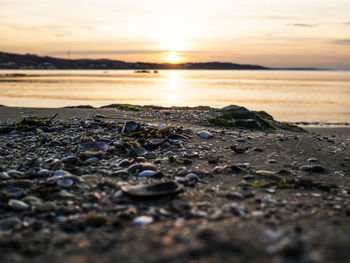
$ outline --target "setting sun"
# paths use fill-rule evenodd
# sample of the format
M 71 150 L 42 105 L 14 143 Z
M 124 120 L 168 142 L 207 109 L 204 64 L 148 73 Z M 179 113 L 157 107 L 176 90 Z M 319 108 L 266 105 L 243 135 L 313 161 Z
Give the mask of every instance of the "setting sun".
M 179 62 L 180 58 L 175 52 L 170 52 L 168 56 L 166 58 L 167 61 L 171 63 L 175 63 Z

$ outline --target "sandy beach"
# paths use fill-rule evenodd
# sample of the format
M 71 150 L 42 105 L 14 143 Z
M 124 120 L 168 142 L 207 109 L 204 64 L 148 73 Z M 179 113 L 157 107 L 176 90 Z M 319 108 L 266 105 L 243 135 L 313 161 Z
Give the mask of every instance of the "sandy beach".
M 350 128 L 303 127 L 309 132 L 297 132 L 283 129 L 265 130 L 219 127 L 208 123 L 209 110 L 145 108 L 139 111 L 122 110 L 114 108 L 96 109 L 62 108 L 53 109 L 0 107 L 0 128 L 9 127 L 0 134 L 0 242 L 1 262 L 236 262 L 349 262 L 350 226 Z M 144 186 L 155 184 L 152 189 Z

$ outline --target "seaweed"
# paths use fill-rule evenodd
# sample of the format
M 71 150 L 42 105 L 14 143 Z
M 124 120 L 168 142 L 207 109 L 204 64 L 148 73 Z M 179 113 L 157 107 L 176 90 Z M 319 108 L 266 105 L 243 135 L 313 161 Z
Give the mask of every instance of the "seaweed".
M 142 111 L 143 109 L 142 107 L 138 105 L 126 104 L 111 104 L 109 105 L 102 106 L 99 108 L 113 108 L 121 110 L 130 111 Z

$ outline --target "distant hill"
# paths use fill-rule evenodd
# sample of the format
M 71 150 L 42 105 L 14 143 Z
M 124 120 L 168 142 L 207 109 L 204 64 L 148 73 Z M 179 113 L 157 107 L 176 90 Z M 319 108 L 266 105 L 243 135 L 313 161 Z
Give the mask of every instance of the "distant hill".
M 57 58 L 46 56 L 43 57 L 32 54 L 26 54 L 24 55 L 0 52 L 0 69 L 135 69 L 140 70 L 175 69 L 203 69 L 208 70 L 210 69 L 217 70 L 270 70 L 275 69 L 262 66 L 219 62 L 195 63 L 183 63 L 179 64 L 163 63 L 147 63 L 141 62 L 131 63 L 118 60 L 100 59 L 71 59 L 73 60 Z M 315 70 L 312 68 L 303 68 L 303 70 Z

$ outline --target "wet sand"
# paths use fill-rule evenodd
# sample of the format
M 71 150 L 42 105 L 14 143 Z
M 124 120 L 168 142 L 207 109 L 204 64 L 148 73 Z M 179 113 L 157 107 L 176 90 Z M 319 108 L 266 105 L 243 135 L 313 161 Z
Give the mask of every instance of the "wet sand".
M 138 112 L 103 109 L 39 109 L 0 107 L 0 123 L 12 122 L 31 116 L 48 119 L 58 113 L 54 120 L 58 124 L 47 131 L 39 128 L 29 132 L 16 132 L 0 135 L 0 163 L 1 167 L 0 204 L 0 262 L 234 262 L 350 262 L 349 244 L 350 228 L 350 145 L 349 128 L 333 128 L 307 127 L 309 134 L 286 131 L 267 132 L 243 130 L 230 130 L 202 125 L 206 117 L 206 111 L 178 110 L 159 110 L 149 109 Z M 174 181 L 183 186 L 183 192 L 158 198 L 133 198 L 120 190 L 123 185 L 158 183 Z M 139 126 L 139 134 L 118 137 L 126 121 L 135 121 Z M 142 167 L 154 168 L 158 173 L 157 177 L 139 178 Z M 103 149 L 85 151 L 86 143 L 93 141 L 103 142 Z M 139 154 L 132 141 L 147 149 L 147 154 Z M 213 137 L 207 139 L 197 135 L 201 131 L 209 132 Z M 131 172 L 133 164 L 141 169 L 135 175 Z M 171 131 L 161 130 L 163 124 L 171 126 Z M 58 171 L 66 171 L 65 178 Z

